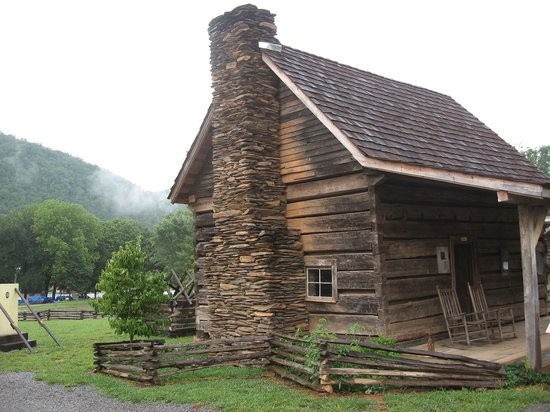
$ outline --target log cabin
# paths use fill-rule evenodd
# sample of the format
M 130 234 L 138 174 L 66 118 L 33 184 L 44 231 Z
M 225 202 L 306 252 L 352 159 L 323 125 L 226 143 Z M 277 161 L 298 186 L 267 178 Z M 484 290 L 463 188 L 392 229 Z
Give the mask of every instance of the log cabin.
M 449 96 L 366 72 L 279 44 L 273 14 L 246 4 L 214 19 L 210 24 L 213 101 L 168 195 L 173 203 L 187 204 L 195 216 L 197 315 L 197 330 L 214 338 L 279 331 L 292 332 L 297 328 L 312 328 L 324 317 L 331 332 L 344 333 L 354 324 L 361 325 L 363 333 L 406 340 L 446 331 L 435 285 L 455 288 L 465 311 L 470 308 L 466 283 L 482 281 L 490 306 L 512 305 L 518 317 L 529 317 L 532 334 L 540 313 L 547 314 L 545 276 L 537 276 L 534 251 L 550 199 L 550 178 L 536 169 L 523 156 Z

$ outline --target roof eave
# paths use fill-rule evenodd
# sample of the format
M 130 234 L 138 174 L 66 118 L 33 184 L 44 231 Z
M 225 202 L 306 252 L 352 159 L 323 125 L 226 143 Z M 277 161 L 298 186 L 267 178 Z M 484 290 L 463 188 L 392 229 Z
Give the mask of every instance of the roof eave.
M 202 123 L 198 133 L 175 180 L 175 182 L 168 197 L 172 204 L 179 203 L 177 199 L 185 182 L 189 177 L 190 171 L 193 165 L 197 160 L 198 155 L 200 152 L 208 137 L 209 131 L 212 123 L 213 107 L 211 104 Z M 187 201 L 183 201 L 184 204 Z
M 449 183 L 464 186 L 473 187 L 495 191 L 505 191 L 517 195 L 540 199 L 550 199 L 550 193 L 543 185 L 526 182 L 521 182 L 476 175 L 397 162 L 387 161 L 367 157 L 315 104 L 285 72 L 279 68 L 275 62 L 265 53 L 262 53 L 263 60 L 278 77 L 340 142 L 363 167 L 371 169 Z

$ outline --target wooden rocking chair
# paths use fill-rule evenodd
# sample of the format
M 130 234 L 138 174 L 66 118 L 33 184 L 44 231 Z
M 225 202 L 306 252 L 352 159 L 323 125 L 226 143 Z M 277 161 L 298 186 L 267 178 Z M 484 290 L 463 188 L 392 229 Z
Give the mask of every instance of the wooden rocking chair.
M 500 340 L 504 340 L 504 333 L 511 333 L 513 337 L 517 337 L 515 326 L 513 308 L 499 308 L 489 309 L 482 284 L 478 282 L 474 287 L 468 283 L 468 288 L 474 311 L 484 313 L 488 326 L 491 330 L 493 337 L 495 333 L 494 330 L 498 328 Z M 504 331 L 504 327 L 509 327 L 509 330 Z
M 437 285 L 437 290 L 450 340 L 452 345 L 462 341 L 469 345 L 472 341 L 479 340 L 489 339 L 489 333 L 487 323 L 483 312 L 477 312 L 466 314 L 461 310 L 457 294 L 454 289 L 441 289 Z

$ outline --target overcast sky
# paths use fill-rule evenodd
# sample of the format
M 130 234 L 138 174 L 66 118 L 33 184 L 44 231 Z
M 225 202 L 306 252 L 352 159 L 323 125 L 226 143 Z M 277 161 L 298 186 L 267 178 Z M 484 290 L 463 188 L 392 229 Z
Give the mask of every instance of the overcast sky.
M 198 130 L 210 101 L 209 44 L 207 29 L 210 19 L 245 2 L 241 1 L 200 1 L 36 0 L 0 0 L 0 131 L 68 153 L 105 168 L 149 190 L 163 190 L 170 187 Z M 254 3 L 275 13 L 280 40 L 284 44 L 391 78 L 449 94 L 512 145 L 533 148 L 550 142 L 550 1 L 339 1 L 259 0 Z

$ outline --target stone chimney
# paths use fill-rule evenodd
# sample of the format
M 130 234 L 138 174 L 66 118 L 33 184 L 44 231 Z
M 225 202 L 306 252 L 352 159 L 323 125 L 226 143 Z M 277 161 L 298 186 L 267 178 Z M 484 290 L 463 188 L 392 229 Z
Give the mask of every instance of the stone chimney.
M 272 331 L 291 332 L 299 326 L 307 325 L 303 255 L 298 233 L 289 230 L 285 219 L 286 197 L 280 172 L 278 79 L 263 62 L 258 41 L 277 43 L 273 14 L 252 5 L 243 5 L 214 19 L 210 24 L 211 56 L 214 108 L 212 125 L 213 165 L 213 205 L 216 234 L 208 246 L 205 270 L 205 283 L 210 316 L 208 330 L 211 337 L 215 338 L 268 333 Z

